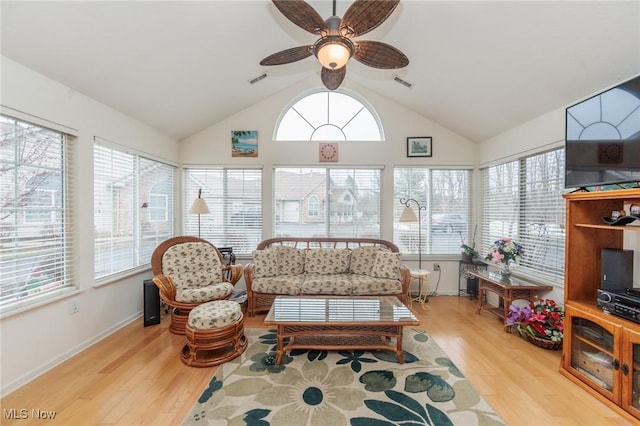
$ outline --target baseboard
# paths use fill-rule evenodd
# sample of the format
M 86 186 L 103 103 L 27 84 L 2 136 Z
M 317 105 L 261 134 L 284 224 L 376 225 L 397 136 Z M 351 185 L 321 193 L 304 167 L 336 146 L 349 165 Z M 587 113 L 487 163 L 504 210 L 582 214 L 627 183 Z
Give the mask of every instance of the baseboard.
M 138 311 L 137 313 L 107 329 L 103 332 L 85 341 L 46 363 L 38 367 L 33 369 L 27 373 L 6 385 L 4 388 L 0 389 L 0 398 L 3 398 L 47 372 L 69 359 L 95 344 L 141 317 L 143 315 L 142 311 Z

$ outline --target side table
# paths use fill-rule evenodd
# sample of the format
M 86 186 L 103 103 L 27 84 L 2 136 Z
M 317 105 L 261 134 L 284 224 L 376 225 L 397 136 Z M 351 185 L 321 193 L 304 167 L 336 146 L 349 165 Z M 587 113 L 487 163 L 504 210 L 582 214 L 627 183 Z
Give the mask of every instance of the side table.
M 475 272 L 487 269 L 487 264 L 483 262 L 479 261 L 471 261 L 459 260 L 459 274 L 458 287 L 459 295 L 469 295 L 469 297 L 477 297 L 478 293 L 478 286 L 477 277 L 470 275 L 470 272 Z M 466 280 L 466 287 L 462 288 L 461 282 L 464 277 Z M 470 280 L 474 280 L 475 286 L 470 286 Z
M 408 295 L 409 307 L 411 307 L 413 302 L 417 302 L 421 305 L 423 309 L 427 309 L 425 303 L 428 302 L 428 290 L 430 285 L 429 276 L 431 271 L 419 269 L 410 269 L 410 274 L 412 279 L 416 279 L 418 282 L 418 296 L 413 297 L 411 293 L 411 286 L 409 286 Z

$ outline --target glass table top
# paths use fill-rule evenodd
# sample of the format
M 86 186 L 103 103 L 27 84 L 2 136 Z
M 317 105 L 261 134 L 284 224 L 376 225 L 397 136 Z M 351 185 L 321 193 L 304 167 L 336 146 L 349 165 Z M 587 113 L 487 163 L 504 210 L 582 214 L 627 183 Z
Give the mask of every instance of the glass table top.
M 347 324 L 372 323 L 417 324 L 418 320 L 407 307 L 395 296 L 371 297 L 321 297 L 277 296 L 270 310 L 265 319 L 265 323 L 334 323 Z
M 517 278 L 511 275 L 506 277 L 497 272 L 479 270 L 481 271 L 469 271 L 469 275 L 474 275 L 498 284 L 502 285 L 506 287 L 529 287 L 544 288 L 551 287 L 544 284 L 539 284 L 525 280 L 521 278 Z

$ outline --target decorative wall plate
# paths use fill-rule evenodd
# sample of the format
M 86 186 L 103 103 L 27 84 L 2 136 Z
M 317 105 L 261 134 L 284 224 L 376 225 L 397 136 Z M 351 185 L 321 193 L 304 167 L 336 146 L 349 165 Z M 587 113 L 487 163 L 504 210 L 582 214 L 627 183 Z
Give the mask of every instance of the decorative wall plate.
M 320 143 L 319 148 L 319 162 L 338 162 L 338 143 Z

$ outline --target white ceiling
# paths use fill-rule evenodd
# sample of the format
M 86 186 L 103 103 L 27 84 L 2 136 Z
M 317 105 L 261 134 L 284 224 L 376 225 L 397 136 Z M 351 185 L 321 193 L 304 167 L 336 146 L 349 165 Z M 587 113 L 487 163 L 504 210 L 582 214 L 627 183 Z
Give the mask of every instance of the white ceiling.
M 313 56 L 296 63 L 273 67 L 261 67 L 258 62 L 270 53 L 315 41 L 315 37 L 289 22 L 268 0 L 244 1 L 64 1 L 1 1 L 1 54 L 179 139 L 185 138 L 257 102 L 305 79 L 320 86 L 319 65 Z M 344 87 L 354 82 L 391 99 L 472 140 L 479 142 L 549 111 L 560 108 L 640 73 L 640 1 L 465 1 L 403 0 L 387 22 L 359 39 L 384 41 L 402 50 L 411 59 L 408 67 L 398 70 L 377 70 L 350 60 Z M 331 1 L 309 1 L 322 17 L 328 17 L 332 10 Z M 351 1 L 338 0 L 337 14 L 341 17 Z M 409 89 L 393 81 L 394 74 L 414 85 Z M 268 77 L 253 86 L 248 81 L 267 71 Z

